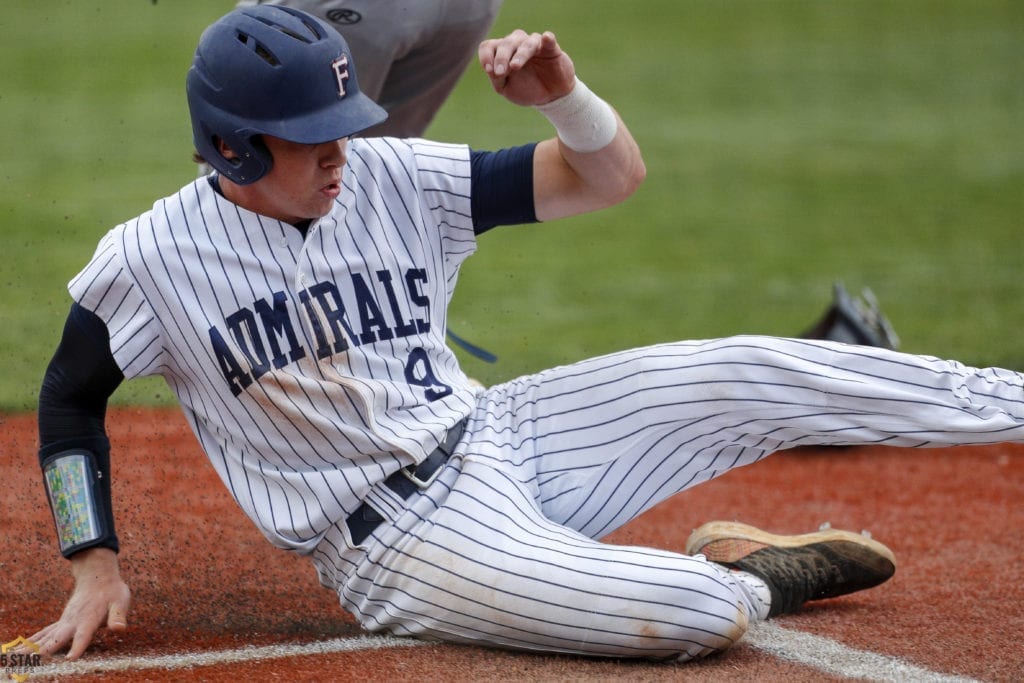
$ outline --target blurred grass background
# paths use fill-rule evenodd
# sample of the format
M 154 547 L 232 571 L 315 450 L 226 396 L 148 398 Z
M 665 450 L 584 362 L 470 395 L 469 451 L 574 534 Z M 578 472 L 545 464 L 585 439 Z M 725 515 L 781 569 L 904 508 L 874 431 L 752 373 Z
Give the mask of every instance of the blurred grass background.
M 631 201 L 608 211 L 553 224 L 500 229 L 481 238 L 480 251 L 466 265 L 450 317 L 453 330 L 499 355 L 494 366 L 462 354 L 467 372 L 487 383 L 617 349 L 663 341 L 744 333 L 796 335 L 817 320 L 830 301 L 832 282 L 842 280 L 853 294 L 869 285 L 909 351 L 957 358 L 969 363 L 1024 369 L 1024 3 L 1011 0 L 507 0 L 494 32 L 554 29 L 586 82 L 621 111 L 645 153 L 649 179 Z M 39 2 L 8 0 L 0 11 L 0 108 L 3 112 L 0 283 L 0 411 L 34 410 L 40 379 L 58 338 L 69 303 L 65 283 L 86 263 L 102 233 L 194 178 L 183 78 L 200 31 L 234 4 L 210 0 L 134 0 Z M 496 97 L 474 64 L 427 134 L 432 138 L 491 148 L 549 136 L 552 131 L 540 116 Z M 118 403 L 167 404 L 174 400 L 160 380 L 126 383 L 113 398 Z

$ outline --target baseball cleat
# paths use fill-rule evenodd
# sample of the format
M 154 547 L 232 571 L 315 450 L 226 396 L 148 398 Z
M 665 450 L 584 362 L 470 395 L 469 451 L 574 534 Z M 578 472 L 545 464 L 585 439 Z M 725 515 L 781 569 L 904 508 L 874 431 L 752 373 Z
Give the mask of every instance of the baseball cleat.
M 716 521 L 702 525 L 693 532 L 686 543 L 686 554 L 703 555 L 707 560 L 726 567 L 747 572 L 765 581 L 772 596 L 769 617 L 796 612 L 805 602 L 840 596 L 879 585 L 889 579 L 895 572 L 895 557 L 889 548 L 863 534 L 827 528 L 811 533 L 787 536 L 774 535 L 743 523 Z

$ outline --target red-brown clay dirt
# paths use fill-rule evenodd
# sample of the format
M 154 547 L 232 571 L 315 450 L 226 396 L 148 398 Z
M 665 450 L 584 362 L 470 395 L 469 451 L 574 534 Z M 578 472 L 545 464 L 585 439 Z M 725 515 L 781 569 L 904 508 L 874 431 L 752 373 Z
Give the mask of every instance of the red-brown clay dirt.
M 834 527 L 868 530 L 897 553 L 897 572 L 892 581 L 870 591 L 809 605 L 802 613 L 779 619 L 780 626 L 826 637 L 853 648 L 900 659 L 925 670 L 993 681 L 1018 681 L 1024 660 L 1019 638 L 1024 631 L 1024 445 L 917 450 L 886 448 L 803 449 L 779 454 L 666 501 L 609 537 L 609 541 L 681 549 L 690 529 L 709 519 L 736 519 L 782 533 L 806 532 L 827 521 Z M 113 409 L 107 419 L 113 447 L 114 501 L 122 547 L 122 572 L 134 592 L 128 632 L 101 633 L 84 661 L 149 654 L 172 654 L 282 643 L 297 643 L 366 636 L 319 583 L 309 562 L 272 548 L 241 513 L 215 475 L 177 410 Z M 622 679 L 651 681 L 830 680 L 820 670 L 779 660 L 748 644 L 741 644 L 722 656 L 683 665 L 521 654 L 463 646 L 433 645 L 286 658 L 172 670 L 148 669 L 116 673 L 123 681 L 351 680 L 515 680 Z M 35 453 L 37 445 L 34 415 L 0 416 L 0 474 L 4 481 L 0 518 L 4 531 L 4 551 L 0 556 L 3 596 L 0 606 L 0 643 L 29 635 L 58 617 L 71 586 L 67 563 L 58 554 Z M 106 680 L 111 674 L 95 674 L 74 680 Z

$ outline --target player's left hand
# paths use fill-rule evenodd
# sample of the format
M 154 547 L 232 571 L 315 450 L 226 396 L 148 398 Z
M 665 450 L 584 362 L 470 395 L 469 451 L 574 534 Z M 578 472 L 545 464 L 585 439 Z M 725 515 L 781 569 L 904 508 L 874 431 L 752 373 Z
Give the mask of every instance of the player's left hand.
M 572 90 L 575 80 L 575 72 L 572 59 L 561 49 L 553 32 L 531 33 L 518 29 L 505 37 L 483 41 L 478 50 L 479 60 L 495 91 L 514 103 L 523 106 L 532 106 L 544 104 L 567 94 Z

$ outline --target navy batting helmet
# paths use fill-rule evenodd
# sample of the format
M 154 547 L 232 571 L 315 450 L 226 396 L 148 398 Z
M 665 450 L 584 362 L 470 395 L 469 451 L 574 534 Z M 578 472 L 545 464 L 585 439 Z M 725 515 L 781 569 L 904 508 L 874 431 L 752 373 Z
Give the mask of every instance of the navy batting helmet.
M 186 82 L 195 148 L 214 169 L 240 185 L 256 181 L 270 170 L 273 160 L 258 136 L 267 134 L 293 142 L 315 144 L 348 137 L 385 120 L 388 114 L 359 90 L 351 53 L 344 39 L 333 28 L 312 15 L 286 7 L 264 5 L 237 9 L 208 27 L 201 36 Z M 228 160 L 217 148 L 221 139 L 239 156 Z

